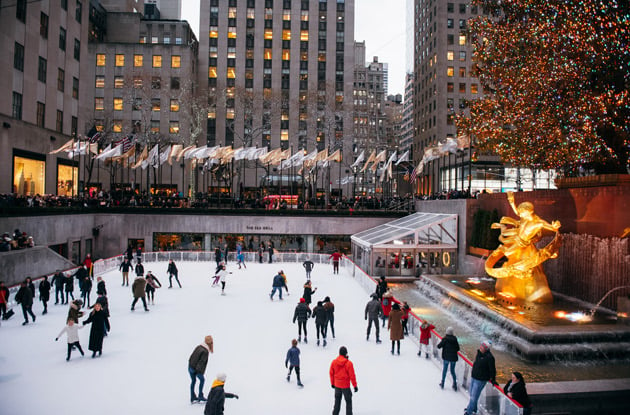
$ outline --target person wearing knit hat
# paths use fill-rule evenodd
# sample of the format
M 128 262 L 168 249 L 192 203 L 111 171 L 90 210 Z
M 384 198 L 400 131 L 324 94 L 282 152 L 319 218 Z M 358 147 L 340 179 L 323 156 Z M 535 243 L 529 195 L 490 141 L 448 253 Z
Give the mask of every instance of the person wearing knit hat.
M 304 331 L 304 342 L 308 344 L 307 337 L 307 332 L 306 323 L 308 319 L 311 315 L 311 311 L 306 302 L 305 298 L 300 298 L 300 301 L 297 305 L 295 309 L 293 319 L 293 323 L 298 322 L 298 342 L 301 342 L 302 330 Z
M 197 402 L 201 402 L 206 400 L 203 395 L 203 387 L 205 382 L 205 378 L 204 376 L 208 361 L 209 353 L 213 353 L 213 338 L 210 334 L 204 337 L 204 343 L 197 346 L 194 350 L 189 358 L 189 365 L 188 370 L 191 378 L 190 391 L 190 397 L 191 403 Z M 195 387 L 197 379 L 199 379 L 199 391 L 198 395 L 195 395 Z
M 443 389 L 448 368 L 450 365 L 450 370 L 452 378 L 452 386 L 453 390 L 457 391 L 457 383 L 455 370 L 455 366 L 458 359 L 458 352 L 460 348 L 457 338 L 454 336 L 452 327 L 448 327 L 446 330 L 445 335 L 438 344 L 437 348 L 442 350 L 442 356 L 443 364 L 442 377 L 439 386 Z
M 466 415 L 471 415 L 477 412 L 477 405 L 480 394 L 488 381 L 489 381 L 494 385 L 496 385 L 496 373 L 495 360 L 490 350 L 491 342 L 487 340 L 482 342 L 478 350 L 473 366 L 471 374 L 471 380 L 469 392 L 470 396 L 470 401 L 464 413 Z
M 218 373 L 215 380 L 213 382 L 204 411 L 204 415 L 224 415 L 224 404 L 226 398 L 234 398 L 239 399 L 238 395 L 224 391 L 224 385 L 227 377 L 225 373 Z

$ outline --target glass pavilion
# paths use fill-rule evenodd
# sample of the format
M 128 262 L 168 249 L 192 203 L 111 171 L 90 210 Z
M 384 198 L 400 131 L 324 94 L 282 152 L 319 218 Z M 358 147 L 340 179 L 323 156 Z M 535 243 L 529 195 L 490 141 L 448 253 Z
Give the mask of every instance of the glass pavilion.
M 418 276 L 422 273 L 456 274 L 458 247 L 457 233 L 458 225 L 458 219 L 456 214 L 444 214 L 419 212 L 361 232 L 351 236 L 353 258 L 356 264 L 371 276 L 377 277 Z

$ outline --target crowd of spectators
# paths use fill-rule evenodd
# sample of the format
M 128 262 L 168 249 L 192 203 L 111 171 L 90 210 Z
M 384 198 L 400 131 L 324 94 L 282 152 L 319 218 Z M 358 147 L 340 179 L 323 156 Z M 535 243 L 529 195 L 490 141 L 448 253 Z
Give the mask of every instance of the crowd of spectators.
M 436 192 L 430 195 L 426 195 L 419 197 L 423 200 L 438 200 L 459 199 L 476 198 L 479 193 L 480 192 L 476 191 L 472 195 L 467 189 L 463 190 L 454 190 L 452 189 L 448 191 L 445 190 L 440 192 Z
M 35 244 L 32 236 L 28 236 L 26 232 L 22 232 L 18 229 L 16 229 L 12 235 L 7 232 L 3 233 L 2 238 L 0 241 L 0 252 L 6 252 L 11 250 L 15 250 L 29 248 L 33 247 Z

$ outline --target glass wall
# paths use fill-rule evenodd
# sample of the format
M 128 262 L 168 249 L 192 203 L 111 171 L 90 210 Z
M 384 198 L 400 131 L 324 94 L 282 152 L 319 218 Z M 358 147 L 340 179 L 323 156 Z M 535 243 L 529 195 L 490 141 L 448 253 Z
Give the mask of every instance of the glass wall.
M 77 194 L 78 186 L 77 188 L 78 176 L 78 168 L 73 166 L 59 163 L 57 167 L 57 195 L 64 196 L 71 196 Z
M 159 251 L 197 251 L 206 250 L 204 247 L 204 233 L 153 233 L 153 249 Z
M 14 166 L 13 177 L 13 191 L 19 195 L 27 196 L 25 195 L 45 194 L 45 171 L 46 165 L 44 156 L 41 156 L 41 159 L 32 158 L 15 155 L 13 159 Z

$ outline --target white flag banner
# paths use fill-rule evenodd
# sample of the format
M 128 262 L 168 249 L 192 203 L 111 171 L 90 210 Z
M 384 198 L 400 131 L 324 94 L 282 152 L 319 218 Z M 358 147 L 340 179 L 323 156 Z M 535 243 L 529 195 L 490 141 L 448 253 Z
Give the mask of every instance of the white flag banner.
M 387 161 L 387 165 L 389 165 L 393 162 L 396 161 L 397 155 L 397 153 L 395 152 L 393 152 Z
M 410 152 L 408 149 L 397 161 L 396 163 L 397 167 L 400 163 L 405 162 L 409 162 L 409 158 Z
M 169 144 L 161 153 L 159 157 L 159 165 L 161 165 L 165 163 L 168 159 L 171 152 L 172 146 Z
M 236 160 L 241 160 L 245 158 L 246 158 L 249 148 L 240 147 L 242 148 L 235 149 L 233 155 L 233 160 L 238 161 Z
M 112 149 L 110 144 L 103 152 L 102 152 L 95 158 L 98 160 L 104 160 L 111 157 L 120 156 L 122 153 L 122 144 L 121 144 Z
M 453 154 L 457 153 L 458 148 L 458 144 L 457 139 L 450 137 L 452 138 L 447 138 L 445 142 L 439 145 L 439 149 L 440 153 L 444 154 L 449 153 Z
M 251 151 L 248 155 L 248 160 L 257 160 L 266 155 L 268 151 L 266 147 L 259 148 L 253 147 Z
M 306 161 L 310 161 L 315 159 L 318 153 L 318 151 L 317 150 L 313 150 L 312 152 L 308 154 L 304 157 L 303 162 Z
M 355 161 L 350 167 L 353 168 L 357 167 L 362 163 L 365 158 L 365 150 L 362 150 L 361 152 Z
M 195 145 L 191 145 L 186 147 L 177 155 L 176 161 L 179 162 L 183 156 L 184 159 L 186 159 L 189 157 L 186 157 L 190 152 L 195 150 L 196 148 L 196 146 Z
M 207 146 L 201 146 L 203 147 L 199 147 L 188 150 L 190 151 L 185 152 L 184 158 L 186 159 L 190 159 L 197 158 L 196 155 L 201 153 L 207 149 Z
M 159 145 L 156 144 L 150 151 L 146 159 L 142 162 L 142 166 L 141 166 L 143 170 L 147 168 L 149 166 L 157 167 L 157 166 L 159 162 Z

